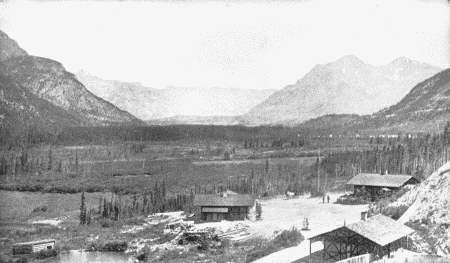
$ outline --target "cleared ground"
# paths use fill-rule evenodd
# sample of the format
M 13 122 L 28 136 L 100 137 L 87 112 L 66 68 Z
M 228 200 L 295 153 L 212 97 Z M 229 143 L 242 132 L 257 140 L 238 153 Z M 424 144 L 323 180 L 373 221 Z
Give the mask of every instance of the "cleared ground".
M 262 235 L 272 235 L 274 231 L 296 227 L 302 230 L 304 218 L 308 218 L 310 231 L 302 231 L 302 234 L 307 237 L 344 225 L 344 221 L 350 223 L 359 221 L 361 212 L 368 209 L 368 205 L 343 205 L 334 203 L 338 197 L 345 193 L 334 193 L 330 195 L 330 203 L 323 203 L 322 197 L 318 198 L 310 198 L 308 195 L 297 198 L 285 200 L 283 198 L 279 198 L 268 200 L 261 200 L 262 208 L 262 218 L 264 219 L 253 224 L 251 229 L 252 233 Z
M 281 263 L 289 263 L 309 255 L 309 241 L 306 239 L 312 236 L 344 225 L 344 221 L 347 224 L 359 221 L 361 212 L 368 209 L 368 205 L 343 205 L 334 203 L 343 193 L 330 193 L 330 203 L 323 203 L 322 197 L 318 198 L 311 198 L 307 195 L 292 199 L 284 199 L 283 197 L 267 200 L 260 200 L 262 207 L 262 220 L 254 222 L 250 221 L 245 222 L 249 227 L 247 231 L 254 236 L 259 236 L 270 237 L 282 230 L 294 227 L 300 230 L 303 228 L 303 222 L 304 218 L 308 218 L 310 231 L 301 231 L 305 239 L 300 245 L 279 251 L 256 261 L 259 263 L 270 263 L 274 262 Z M 323 245 L 319 242 L 312 244 L 312 252 L 323 249 Z M 205 223 L 209 227 L 219 227 L 230 223 Z M 236 225 L 240 222 L 234 222 Z

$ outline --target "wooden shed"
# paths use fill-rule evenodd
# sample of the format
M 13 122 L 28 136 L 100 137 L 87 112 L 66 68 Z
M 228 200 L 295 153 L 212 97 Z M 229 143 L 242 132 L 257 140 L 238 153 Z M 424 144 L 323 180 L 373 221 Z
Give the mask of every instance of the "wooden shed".
M 414 230 L 390 218 L 380 214 L 353 224 L 346 225 L 341 227 L 309 238 L 310 244 L 320 241 L 323 242 L 324 248 L 322 252 L 323 261 L 336 261 L 361 255 L 370 254 L 375 259 L 385 256 L 390 256 L 390 253 L 400 248 L 408 248 L 408 237 Z
M 354 194 L 365 190 L 373 196 L 377 196 L 382 191 L 395 191 L 407 185 L 411 185 L 419 183 L 419 180 L 410 175 L 403 175 L 387 174 L 383 175 L 379 174 L 360 173 L 347 182 L 347 185 L 353 186 Z
M 197 209 L 197 214 L 201 221 L 210 221 L 233 220 L 242 220 L 247 219 L 250 208 L 254 206 L 255 202 L 255 197 L 251 195 L 243 194 L 237 194 L 228 190 L 224 192 L 219 194 L 199 194 L 195 195 L 194 201 L 194 205 Z
M 56 248 L 55 247 L 56 241 L 54 240 L 38 240 L 40 241 L 35 241 L 20 243 L 13 244 L 12 251 L 14 255 L 23 254 L 29 254 L 38 252 L 42 250 L 47 250 Z

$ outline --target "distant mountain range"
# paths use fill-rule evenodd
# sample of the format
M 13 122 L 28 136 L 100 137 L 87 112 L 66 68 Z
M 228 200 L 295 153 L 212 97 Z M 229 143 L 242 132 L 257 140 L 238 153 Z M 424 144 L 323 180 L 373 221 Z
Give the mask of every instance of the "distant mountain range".
M 298 128 L 309 130 L 321 130 L 330 134 L 335 133 L 362 131 L 378 133 L 415 132 L 441 132 L 447 121 L 450 121 L 450 69 L 446 69 L 427 79 L 415 85 L 409 93 L 399 102 L 387 108 L 381 110 L 371 115 L 352 115 L 348 114 L 334 115 L 326 115 L 310 120 L 298 125 Z
M 100 125 L 145 124 L 129 113 L 118 108 L 112 104 L 96 96 L 87 90 L 75 77 L 72 73 L 66 71 L 62 64 L 50 59 L 28 55 L 16 42 L 8 37 L 4 32 L 0 31 L 0 82 L 1 88 L 0 116 L 2 116 L 2 123 L 10 123 L 30 125 L 30 121 L 40 124 L 53 124 L 61 126 Z
M 239 117 L 231 116 L 199 116 L 180 115 L 171 117 L 152 120 L 146 121 L 150 125 L 162 125 L 160 126 L 169 125 L 189 125 L 187 124 L 194 125 L 231 125 L 238 124 L 237 119 Z
M 100 79 L 82 70 L 75 75 L 65 70 L 61 63 L 53 60 L 29 55 L 15 42 L 0 30 L 0 127 L 49 126 L 121 125 L 125 124 L 142 125 L 200 124 L 227 125 L 237 124 L 246 125 L 287 125 L 306 130 L 338 131 L 369 131 L 384 132 L 407 131 L 414 132 L 439 130 L 450 117 L 450 69 L 442 70 L 437 67 L 403 58 L 399 58 L 384 66 L 371 66 L 351 55 L 324 65 L 317 65 L 298 82 L 279 91 L 214 88 L 175 88 L 157 89 L 145 87 L 142 84 Z
M 386 65 L 380 66 L 373 66 L 365 63 L 354 56 L 345 56 L 338 60 L 324 65 L 317 65 L 301 79 L 294 84 L 286 87 L 272 94 L 269 98 L 252 109 L 246 114 L 240 118 L 240 123 L 245 125 L 278 124 L 293 125 L 328 114 L 370 114 L 396 103 L 402 99 L 410 90 L 413 86 L 437 73 L 443 69 L 427 64 L 421 63 L 402 57 Z
M 172 124 L 179 123 L 181 116 L 190 116 L 184 118 L 183 124 L 190 119 L 198 121 L 202 119 L 205 123 L 212 124 L 205 120 L 216 120 L 222 116 L 232 119 L 230 116 L 236 116 L 241 115 L 247 112 L 252 108 L 269 97 L 276 90 L 260 90 L 225 88 L 197 88 L 171 87 L 164 89 L 157 89 L 146 87 L 139 83 L 130 83 L 113 80 L 103 80 L 83 70 L 76 74 L 77 79 L 87 87 L 94 94 L 131 113 L 141 119 L 152 122 L 157 119 L 163 119 L 161 122 L 171 124 L 170 119 L 174 121 Z M 208 116 L 214 116 L 212 119 Z

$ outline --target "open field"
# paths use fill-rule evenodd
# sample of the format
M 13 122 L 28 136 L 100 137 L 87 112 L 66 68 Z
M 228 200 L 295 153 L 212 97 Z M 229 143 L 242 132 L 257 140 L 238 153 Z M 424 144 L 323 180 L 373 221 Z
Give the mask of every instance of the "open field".
M 13 222 L 25 222 L 32 219 L 51 219 L 64 217 L 66 221 L 73 221 L 78 222 L 78 217 L 81 198 L 81 194 L 63 194 L 51 193 L 29 192 L 5 191 L 0 189 L 0 223 Z M 97 208 L 100 196 L 109 198 L 112 194 L 104 193 L 86 193 L 86 206 L 89 208 Z M 49 210 L 45 212 L 33 212 L 33 209 L 41 206 L 46 206 Z
M 289 153 L 288 157 L 276 158 L 248 159 L 252 152 L 247 149 L 241 149 L 232 143 L 216 142 L 205 143 L 195 142 L 173 142 L 161 143 L 149 142 L 147 143 L 115 145 L 68 146 L 33 148 L 27 151 L 27 165 L 20 170 L 11 172 L 7 175 L 0 176 L 0 188 L 10 190 L 54 192 L 66 192 L 71 193 L 83 191 L 94 192 L 109 190 L 115 190 L 125 192 L 142 192 L 150 190 L 156 182 L 164 180 L 170 193 L 184 193 L 194 186 L 199 185 L 206 186 L 216 184 L 225 184 L 231 180 L 236 180 L 252 173 L 262 174 L 265 168 L 265 161 L 269 160 L 269 173 L 274 174 L 307 174 L 307 168 L 315 163 L 316 157 L 294 157 L 298 155 L 309 155 L 301 152 Z M 24 153 L 11 151 L 3 154 L 6 160 L 15 160 Z M 231 155 L 229 160 L 224 160 L 224 152 L 231 152 L 232 148 L 237 147 L 236 154 Z M 279 151 L 271 149 L 266 156 L 280 152 L 288 152 L 287 150 Z M 16 169 L 15 161 L 10 161 Z

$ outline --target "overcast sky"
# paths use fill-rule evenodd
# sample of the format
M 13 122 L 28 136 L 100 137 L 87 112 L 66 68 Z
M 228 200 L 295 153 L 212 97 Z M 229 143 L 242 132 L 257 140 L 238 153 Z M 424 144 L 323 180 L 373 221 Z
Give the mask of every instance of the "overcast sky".
M 374 65 L 386 64 L 398 57 L 402 56 L 446 68 L 450 68 L 450 5 L 448 1 L 390 0 L 320 0 L 272 2 L 224 2 L 197 1 L 193 2 L 161 1 L 137 2 L 112 1 L 100 2 L 56 1 L 47 2 L 3 1 L 0 5 L 0 28 L 19 43 L 29 54 L 53 59 L 63 63 L 67 70 L 74 72 L 84 69 L 101 78 L 140 82 L 149 87 L 162 88 L 169 86 L 192 87 L 227 87 L 265 89 L 280 89 L 303 77 L 314 65 L 333 61 L 345 55 L 355 55 L 364 61 Z

